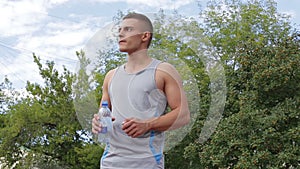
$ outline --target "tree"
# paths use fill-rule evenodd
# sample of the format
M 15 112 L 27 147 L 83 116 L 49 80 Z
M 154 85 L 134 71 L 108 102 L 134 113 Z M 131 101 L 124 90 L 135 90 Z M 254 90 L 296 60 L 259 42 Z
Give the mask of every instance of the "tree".
M 95 154 L 101 155 L 101 151 L 100 146 L 92 145 L 87 145 L 80 132 L 82 129 L 77 119 L 73 104 L 72 89 L 73 76 L 66 68 L 61 75 L 54 67 L 54 62 L 47 61 L 45 68 L 37 56 L 33 55 L 34 61 L 40 70 L 40 74 L 44 80 L 44 85 L 34 84 L 28 82 L 26 88 L 27 92 L 29 93 L 28 97 L 23 99 L 19 102 L 11 105 L 3 118 L 5 126 L 0 129 L 0 136 L 1 140 L 0 149 L 0 156 L 5 158 L 5 163 L 11 166 L 16 163 L 16 168 L 31 168 L 35 167 L 48 168 L 80 168 L 87 165 L 87 161 L 82 160 L 85 155 L 88 159 L 86 149 L 93 149 Z M 94 169 L 100 164 L 94 161 L 90 161 L 88 168 L 94 165 Z M 82 166 L 79 162 L 83 162 Z
M 165 168 L 299 168 L 299 148 L 300 70 L 300 40 L 299 31 L 291 27 L 287 16 L 280 14 L 276 9 L 276 3 L 272 0 L 263 1 L 253 0 L 246 1 L 238 0 L 211 0 L 206 10 L 200 11 L 201 22 L 195 19 L 181 16 L 176 13 L 171 17 L 166 16 L 162 10 L 154 19 L 155 35 L 149 52 L 153 57 L 172 63 L 183 77 L 183 82 L 188 95 L 193 122 L 188 126 L 174 132 L 168 132 L 166 143 L 173 143 L 165 153 Z M 17 161 L 26 167 L 41 166 L 45 168 L 99 168 L 99 161 L 103 148 L 90 139 L 90 117 L 97 109 L 102 94 L 101 89 L 105 74 L 111 69 L 124 63 L 126 56 L 113 47 L 107 50 L 98 50 L 99 57 L 89 75 L 86 71 L 90 61 L 82 51 L 77 53 L 80 63 L 77 77 L 65 69 L 61 75 L 54 68 L 54 62 L 47 62 L 45 69 L 35 55 L 34 60 L 38 65 L 41 75 L 45 80 L 44 86 L 28 83 L 27 90 L 30 94 L 26 99 L 11 102 L 6 112 L 1 114 L 0 145 L 0 156 L 5 158 L 6 163 L 11 165 Z M 225 108 L 223 113 L 223 97 L 227 90 L 227 95 Z M 220 75 L 225 69 L 226 81 Z M 91 112 L 85 112 L 86 107 L 92 108 Z M 215 126 L 223 115 L 216 131 Z M 208 134 L 200 135 L 207 128 Z M 120 12 L 116 19 L 124 15 Z M 222 67 L 218 66 L 221 60 Z M 94 102 L 91 107 L 90 100 Z
M 276 9 L 276 4 L 273 0 L 263 1 L 256 0 L 245 2 L 233 0 L 226 1 L 213 1 L 207 6 L 210 8 L 202 13 L 205 19 L 204 26 L 207 36 L 209 36 L 224 64 L 226 71 L 226 78 L 228 89 L 227 102 L 223 118 L 216 132 L 210 140 L 204 144 L 191 144 L 185 150 L 193 150 L 190 152 L 186 152 L 186 157 L 198 168 L 299 168 L 299 82 L 300 74 L 299 69 L 300 63 L 299 42 L 299 33 L 291 27 L 287 17 L 278 13 Z
M 5 115 L 5 112 L 7 105 L 11 104 L 13 101 L 14 100 L 10 97 L 9 97 L 7 93 L 11 91 L 12 95 L 16 94 L 18 93 L 14 92 L 13 93 L 12 84 L 6 76 L 4 80 L 0 85 L 0 113 L 1 115 Z M 3 124 L 2 122 L 1 124 Z

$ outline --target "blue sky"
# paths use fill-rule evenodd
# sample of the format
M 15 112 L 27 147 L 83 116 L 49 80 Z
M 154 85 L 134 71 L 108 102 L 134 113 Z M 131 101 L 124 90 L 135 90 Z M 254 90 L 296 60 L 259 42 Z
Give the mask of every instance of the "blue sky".
M 13 0 L 2 0 L 0 3 L 0 18 L 1 22 L 0 27 L 0 83 L 6 74 L 13 83 L 13 86 L 17 88 L 23 88 L 27 80 L 34 82 L 42 81 L 38 74 L 38 67 L 33 63 L 32 52 L 41 57 L 42 61 L 50 60 L 54 60 L 59 70 L 64 64 L 70 71 L 74 70 L 78 61 L 76 57 L 75 52 L 85 47 L 85 45 L 94 34 L 100 29 L 111 22 L 113 16 L 115 16 L 118 10 L 124 11 L 131 10 L 144 13 L 155 13 L 161 8 L 170 13 L 174 8 L 181 14 L 188 16 L 196 16 L 199 12 L 196 0 L 166 0 L 162 1 L 156 0 Z M 292 23 L 300 24 L 300 0 L 277 0 L 279 12 L 290 14 Z M 204 7 L 207 0 L 198 0 Z

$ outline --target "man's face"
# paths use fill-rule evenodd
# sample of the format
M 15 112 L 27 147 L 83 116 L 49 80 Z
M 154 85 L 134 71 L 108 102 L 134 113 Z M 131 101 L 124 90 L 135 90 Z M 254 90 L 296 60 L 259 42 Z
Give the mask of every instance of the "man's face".
M 142 26 L 143 22 L 136 19 L 130 18 L 123 20 L 120 26 L 119 31 L 119 50 L 122 52 L 126 52 L 129 54 L 133 53 L 139 50 L 143 49 L 142 43 L 144 43 L 142 39 L 143 39 L 143 30 Z

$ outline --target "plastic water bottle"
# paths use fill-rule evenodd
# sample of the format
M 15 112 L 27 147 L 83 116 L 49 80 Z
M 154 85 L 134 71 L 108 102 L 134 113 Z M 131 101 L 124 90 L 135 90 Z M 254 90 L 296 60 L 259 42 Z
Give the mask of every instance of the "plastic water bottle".
M 108 102 L 106 101 L 102 101 L 102 104 L 99 110 L 98 114 L 100 118 L 99 117 L 99 122 L 101 125 L 101 130 L 98 135 L 98 141 L 102 143 L 108 144 L 109 142 L 109 135 L 112 131 L 112 121 L 111 112 L 109 108 L 108 107 Z

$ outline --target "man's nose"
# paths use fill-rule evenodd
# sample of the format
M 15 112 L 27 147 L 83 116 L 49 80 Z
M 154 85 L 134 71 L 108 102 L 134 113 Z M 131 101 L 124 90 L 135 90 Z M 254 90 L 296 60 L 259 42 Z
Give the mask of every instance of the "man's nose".
M 124 37 L 124 33 L 123 29 L 119 29 L 118 35 L 120 39 L 121 38 Z
M 121 32 L 118 33 L 119 38 L 123 38 L 124 36 L 125 35 Z

